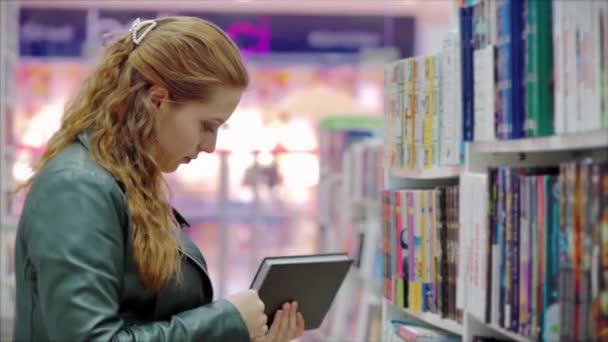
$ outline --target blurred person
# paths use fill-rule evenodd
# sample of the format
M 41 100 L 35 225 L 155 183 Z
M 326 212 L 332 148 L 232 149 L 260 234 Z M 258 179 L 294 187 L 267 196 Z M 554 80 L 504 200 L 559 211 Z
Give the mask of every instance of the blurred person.
M 169 203 L 162 174 L 172 172 L 202 152 L 214 152 L 219 127 L 231 116 L 249 82 L 247 71 L 236 46 L 224 32 L 210 22 L 188 17 L 169 17 L 156 20 L 135 21 L 129 33 L 115 37 L 73 101 L 67 106 L 58 131 L 51 137 L 31 179 L 21 187 L 29 189 L 19 224 L 16 242 L 16 305 L 14 339 L 18 341 L 46 340 L 65 341 L 100 340 L 115 341 L 287 341 L 302 335 L 305 321 L 294 303 L 286 303 L 269 329 L 263 303 L 255 291 L 249 290 L 213 301 L 213 289 L 202 253 L 180 230 L 189 224 Z

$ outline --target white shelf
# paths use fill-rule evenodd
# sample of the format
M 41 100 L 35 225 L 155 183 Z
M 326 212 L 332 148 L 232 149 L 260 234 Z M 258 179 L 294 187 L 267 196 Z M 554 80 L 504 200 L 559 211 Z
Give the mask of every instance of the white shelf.
M 396 168 L 391 168 L 391 176 L 412 179 L 432 179 L 453 178 L 457 177 L 461 174 L 462 168 L 461 166 L 450 166 L 448 167 L 441 167 L 422 170 L 407 170 Z
M 450 319 L 441 318 L 439 315 L 431 313 L 421 312 L 416 312 L 406 308 L 400 308 L 389 302 L 390 301 L 385 300 L 384 302 L 405 313 L 406 316 L 412 317 L 428 325 L 451 333 L 462 336 L 464 331 L 462 324 L 459 323 Z
M 531 342 L 535 341 L 531 338 L 528 338 L 503 328 L 497 325 L 493 324 L 486 324 L 487 327 L 504 336 L 514 341 L 521 342 Z
M 579 150 L 603 148 L 608 148 L 608 129 L 601 129 L 586 132 L 568 133 L 545 137 L 519 139 L 515 140 L 507 140 L 489 141 L 473 142 L 470 150 L 474 153 L 509 153 L 532 152 L 547 152 L 556 151 Z

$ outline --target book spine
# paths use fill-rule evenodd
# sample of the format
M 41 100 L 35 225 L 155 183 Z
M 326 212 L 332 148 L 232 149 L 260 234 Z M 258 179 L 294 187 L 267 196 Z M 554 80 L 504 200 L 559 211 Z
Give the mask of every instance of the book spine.
M 449 254 L 448 243 L 448 234 L 447 215 L 446 200 L 447 192 L 446 188 L 439 188 L 440 200 L 440 212 L 441 232 L 440 236 L 441 252 L 441 309 L 442 317 L 448 317 L 448 304 L 449 300 L 448 295 L 448 258 Z
M 553 99 L 554 115 L 554 132 L 559 134 L 565 132 L 565 119 L 564 68 L 564 51 L 563 38 L 564 34 L 563 29 L 563 15 L 562 17 L 564 2 L 552 1 L 552 10 L 551 12 L 552 26 L 553 60 L 555 68 L 553 74 L 553 83 L 554 95 Z
M 512 88 L 511 71 L 509 67 L 511 60 L 510 48 L 511 42 L 509 28 L 510 14 L 507 0 L 498 0 L 496 4 L 497 29 L 496 66 L 496 87 L 497 95 L 496 99 L 497 103 L 496 110 L 496 137 L 499 139 L 508 139 L 511 134 L 511 129 L 510 125 L 513 103 L 511 99 Z
M 383 216 L 382 215 L 383 232 L 382 236 L 383 270 L 384 268 L 383 275 L 383 294 L 385 299 L 390 300 L 390 261 L 391 263 L 390 244 L 390 191 L 386 190 L 382 192 L 382 210 Z
M 474 106 L 473 97 L 474 92 L 473 77 L 473 67 L 472 22 L 472 7 L 464 7 L 460 9 L 460 22 L 461 44 L 461 84 L 463 103 L 463 124 L 462 128 L 464 141 L 473 141 L 474 134 L 473 129 Z
M 460 213 L 459 198 L 460 189 L 457 185 L 454 188 L 454 221 L 455 231 L 455 242 L 456 240 L 455 247 L 457 252 L 460 248 L 459 233 L 460 229 L 459 220 L 459 211 Z M 462 322 L 463 314 L 463 310 L 456 308 L 455 311 L 456 316 L 455 320 L 458 322 Z M 464 270 L 459 269 L 458 264 L 457 257 L 456 255 L 455 266 L 455 276 L 454 280 L 458 278 L 458 272 L 464 272 Z M 454 284 L 454 288 L 456 289 L 456 284 Z
M 413 227 L 409 231 L 409 266 L 408 264 L 409 272 L 409 303 L 412 310 L 417 310 L 417 294 L 415 262 L 416 244 L 415 232 L 417 228 L 417 223 L 415 220 L 416 201 L 417 199 L 414 191 L 408 191 L 407 197 L 408 213 L 408 222 L 410 227 Z
M 545 136 L 553 134 L 553 94 L 552 90 L 553 62 L 552 25 L 552 1 L 528 1 L 527 34 L 527 87 L 526 91 L 528 119 L 526 123 L 527 136 Z
M 422 312 L 429 312 L 430 310 L 428 296 L 429 289 L 428 282 L 429 278 L 428 269 L 428 229 L 428 201 L 427 203 L 428 194 L 426 190 L 420 190 L 420 220 L 421 224 L 420 229 L 420 242 L 421 246 L 420 261 L 420 269 L 422 288 Z
M 520 171 L 516 169 L 511 171 L 512 183 L 512 201 L 511 206 L 512 210 L 510 214 L 511 215 L 512 243 L 511 282 L 512 280 L 511 295 L 512 308 L 511 317 L 511 330 L 514 332 L 520 332 L 519 327 L 520 295 L 520 290 L 519 286 L 520 280 L 520 208 Z
M 504 168 L 498 168 L 498 183 L 497 228 L 498 249 L 499 261 L 499 304 L 498 308 L 499 314 L 499 320 L 500 326 L 504 327 L 508 326 L 505 317 L 507 317 L 507 298 L 506 294 L 507 274 L 506 270 L 507 256 L 506 214 L 506 173 Z
M 436 306 L 437 298 L 437 271 L 436 264 L 437 256 L 436 239 L 436 214 L 435 212 L 436 208 L 435 204 L 436 200 L 436 194 L 435 190 L 429 190 L 429 218 L 430 226 L 429 251 L 430 249 L 429 258 L 430 284 L 431 288 L 430 299 L 431 313 L 437 313 L 437 304 Z
M 536 280 L 536 300 L 535 308 L 533 312 L 535 321 L 532 337 L 537 340 L 542 338 L 542 330 L 544 319 L 544 282 L 546 270 L 545 263 L 545 252 L 547 243 L 546 240 L 549 233 L 549 229 L 545 224 L 548 220 L 549 211 L 545 210 L 545 178 L 548 176 L 536 176 L 534 186 L 536 190 L 535 198 L 536 204 L 536 216 L 535 229 L 537 236 L 537 241 L 534 246 L 537 257 L 535 261 L 535 270 L 532 272 Z
M 489 322 L 498 326 L 499 322 L 500 298 L 499 294 L 500 284 L 500 254 L 499 243 L 500 243 L 498 227 L 498 196 L 499 176 L 498 169 L 491 168 L 489 172 L 490 178 L 489 182 L 491 198 L 490 199 L 490 221 L 489 225 L 491 237 L 491 272 L 487 272 L 491 275 L 491 288 L 490 292 L 492 297 L 489 307 L 490 315 Z
M 415 247 L 414 254 L 414 279 L 413 288 L 415 305 L 413 309 L 418 312 L 423 312 L 423 281 L 424 283 L 423 273 L 424 269 L 423 264 L 424 251 L 423 246 L 423 224 L 422 219 L 424 218 L 423 211 L 423 191 L 415 191 L 415 205 L 414 218 L 415 222 L 414 237 L 414 243 Z
M 425 71 L 424 80 L 426 92 L 425 109 L 423 120 L 423 142 L 424 160 L 423 159 L 424 170 L 433 167 L 434 153 L 434 138 L 433 134 L 434 130 L 433 126 L 435 118 L 435 84 L 435 60 L 434 56 L 427 56 L 424 61 L 425 65 Z
M 554 341 L 559 340 L 560 335 L 561 307 L 562 297 L 563 281 L 561 273 L 561 263 L 560 259 L 563 255 L 562 246 L 564 235 L 561 228 L 560 219 L 560 212 L 562 208 L 562 203 L 560 202 L 562 189 L 561 180 L 554 176 L 546 176 L 543 180 L 543 187 L 544 209 L 547 214 L 545 224 L 546 230 L 544 256 L 545 254 L 545 270 L 544 277 L 542 338 L 546 341 Z
M 408 213 L 409 203 L 408 192 L 405 190 L 401 190 L 401 210 L 403 229 L 401 230 L 399 238 L 402 254 L 399 260 L 401 264 L 400 271 L 402 275 L 402 283 L 403 285 L 400 294 L 403 299 L 403 307 L 407 308 L 410 306 L 409 299 L 409 234 L 412 228 Z
M 519 251 L 519 283 L 517 284 L 519 287 L 519 308 L 520 308 L 518 317 L 519 323 L 519 333 L 526 336 L 526 328 L 528 317 L 527 307 L 529 299 L 527 291 L 528 280 L 527 275 L 527 269 L 528 255 L 529 251 L 526 247 L 526 243 L 529 243 L 531 238 L 528 234 L 528 226 L 530 218 L 528 196 L 529 198 L 529 191 L 527 181 L 527 177 L 519 177 L 520 189 L 520 193 L 519 210 L 520 214 L 519 221 L 520 228 Z
M 608 258 L 605 257 L 608 255 L 608 163 L 602 163 L 596 172 L 598 175 L 598 192 L 599 204 L 598 223 L 595 228 L 595 235 L 594 233 L 596 256 L 596 264 L 594 268 L 596 276 L 594 281 L 595 287 L 593 304 L 591 309 L 590 320 L 593 324 L 591 333 L 598 340 L 606 336 L 606 332 L 608 329 L 608 313 L 602 309 L 603 302 L 605 297 L 608 292 L 608 281 L 602 278 L 602 274 L 604 274 L 608 268 Z
M 396 253 L 395 252 L 396 266 L 395 272 L 396 274 L 396 283 L 394 296 L 396 300 L 396 304 L 400 307 L 405 307 L 405 302 L 403 296 L 404 285 L 403 284 L 403 254 L 402 256 L 403 250 L 400 243 L 400 238 L 402 234 L 402 230 L 404 229 L 401 210 L 402 206 L 402 191 L 394 191 L 395 201 L 394 206 L 395 220 L 395 224 L 394 228 L 396 232 L 394 242 Z
M 506 210 L 505 229 L 505 249 L 506 247 L 505 263 L 505 328 L 511 330 L 513 323 L 512 319 L 513 307 L 513 289 L 514 285 L 513 278 L 513 259 L 514 241 L 513 234 L 513 204 L 513 190 L 512 182 L 513 182 L 511 169 L 507 167 L 505 169 L 505 195 L 506 202 L 505 206 Z

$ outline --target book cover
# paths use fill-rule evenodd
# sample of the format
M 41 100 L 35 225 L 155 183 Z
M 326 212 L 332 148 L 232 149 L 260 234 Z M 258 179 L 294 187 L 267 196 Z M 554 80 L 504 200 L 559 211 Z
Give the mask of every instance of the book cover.
M 299 310 L 305 318 L 305 329 L 307 330 L 319 328 L 327 313 L 352 264 L 352 260 L 345 253 L 337 253 L 333 254 L 324 254 L 274 257 L 266 257 L 262 262 L 249 288 L 257 290 L 260 298 L 265 303 L 265 313 L 268 318 L 268 325 L 272 324 L 276 312 L 286 302 L 297 301 Z

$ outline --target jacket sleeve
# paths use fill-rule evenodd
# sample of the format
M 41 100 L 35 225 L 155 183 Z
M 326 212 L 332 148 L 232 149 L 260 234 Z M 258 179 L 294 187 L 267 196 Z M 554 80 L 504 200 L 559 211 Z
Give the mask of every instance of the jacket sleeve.
M 121 221 L 124 217 L 124 206 L 119 203 L 124 200 L 116 189 L 113 179 L 107 175 L 78 170 L 63 170 L 47 176 L 37 184 L 35 199 L 24 218 L 26 231 L 25 235 L 30 262 L 36 271 L 36 284 L 40 309 L 50 340 L 61 341 L 101 340 L 108 341 L 250 341 L 248 331 L 237 309 L 228 301 L 220 300 L 207 305 L 177 314 L 166 321 L 127 326 L 119 314 L 119 295 L 122 286 L 125 251 L 125 240 Z

